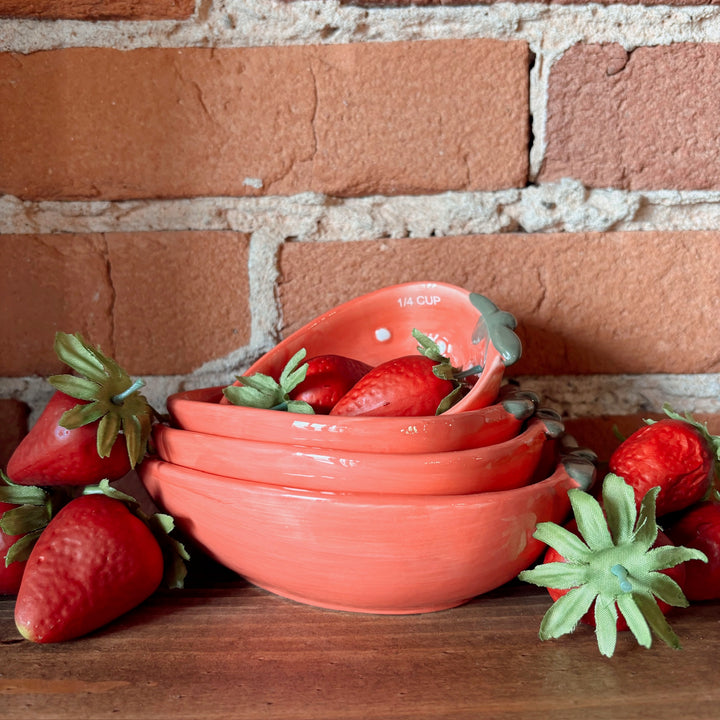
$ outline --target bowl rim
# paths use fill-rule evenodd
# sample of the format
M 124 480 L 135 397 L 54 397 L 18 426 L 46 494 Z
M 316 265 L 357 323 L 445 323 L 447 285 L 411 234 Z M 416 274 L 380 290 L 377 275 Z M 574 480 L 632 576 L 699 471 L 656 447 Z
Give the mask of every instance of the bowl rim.
M 146 458 L 137 471 L 144 485 L 144 473 L 155 473 L 158 483 L 167 482 L 178 484 L 176 478 L 184 478 L 183 482 L 191 482 L 199 487 L 218 485 L 239 485 L 241 490 L 277 498 L 313 502 L 338 502 L 342 504 L 356 506 L 380 504 L 400 508 L 447 508 L 459 505 L 490 505 L 496 500 L 506 500 L 512 492 L 516 498 L 534 495 L 557 484 L 561 477 L 567 476 L 577 488 L 586 491 L 593 485 L 596 477 L 595 464 L 580 452 L 572 452 L 561 456 L 546 478 L 513 489 L 455 495 L 417 495 L 386 493 L 321 491 L 235 479 L 180 466 L 157 457 Z

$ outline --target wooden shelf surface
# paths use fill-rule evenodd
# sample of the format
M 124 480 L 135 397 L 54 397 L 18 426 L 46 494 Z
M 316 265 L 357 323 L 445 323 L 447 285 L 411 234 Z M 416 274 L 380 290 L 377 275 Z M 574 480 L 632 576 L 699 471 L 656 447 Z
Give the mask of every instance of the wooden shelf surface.
M 550 642 L 538 641 L 538 625 L 551 600 L 544 590 L 514 582 L 456 609 L 414 616 L 381 616 L 328 611 L 287 601 L 232 577 L 178 591 L 163 591 L 118 621 L 82 639 L 54 645 L 36 645 L 21 639 L 13 622 L 13 599 L 0 599 L 0 718 L 41 719 L 202 720 L 206 719 L 369 720 L 466 718 L 470 720 L 647 720 L 710 720 L 720 717 L 720 602 L 701 603 L 675 613 L 669 618 L 684 647 L 674 651 L 656 639 L 651 649 L 640 648 L 628 633 L 621 633 L 614 658 L 600 656 L 592 629 L 582 626 L 572 635 Z

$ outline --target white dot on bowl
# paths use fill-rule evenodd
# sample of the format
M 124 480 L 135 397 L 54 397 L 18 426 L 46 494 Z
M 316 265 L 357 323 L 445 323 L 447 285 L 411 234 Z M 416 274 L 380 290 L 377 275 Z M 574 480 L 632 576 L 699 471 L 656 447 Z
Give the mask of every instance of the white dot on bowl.
M 375 336 L 378 341 L 383 342 L 390 340 L 391 336 L 391 332 L 386 328 L 378 328 L 375 332 Z

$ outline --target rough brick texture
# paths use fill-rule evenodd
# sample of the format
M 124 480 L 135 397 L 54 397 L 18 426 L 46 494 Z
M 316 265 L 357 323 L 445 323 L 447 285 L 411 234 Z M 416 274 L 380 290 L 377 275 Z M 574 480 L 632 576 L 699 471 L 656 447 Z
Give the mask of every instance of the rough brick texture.
M 14 399 L 0 399 L 0 468 L 4 469 L 12 453 L 28 430 L 28 422 L 29 408 L 23 403 Z
M 464 5 L 484 5 L 491 4 L 491 0 L 340 0 L 341 4 L 369 7 L 430 6 L 445 5 L 449 6 Z M 598 0 L 598 4 L 603 5 L 623 4 L 632 5 L 668 5 L 672 6 L 713 5 L 718 4 L 719 0 Z M 529 2 L 564 5 L 580 4 L 578 0 L 529 0 Z M 516 3 L 525 2 L 525 0 L 507 0 Z M 287 2 L 296 2 L 299 0 L 283 0 Z
M 26 236 L 0 235 L 0 324 L 3 328 L 4 351 L 0 356 L 0 376 L 48 375 L 62 370 L 52 349 L 55 331 L 80 332 L 90 341 L 100 346 L 133 374 L 183 374 L 249 343 L 250 326 L 247 237 L 230 232 L 170 232 L 166 233 L 112 233 L 105 235 L 60 235 Z
M 137 20 L 160 19 L 187 19 L 194 13 L 195 0 L 104 0 L 100 2 L 94 2 L 90 0 L 0 0 L 0 17 L 33 17 L 47 19 L 76 19 L 81 20 L 124 19 Z
M 432 280 L 450 282 L 484 294 L 517 317 L 524 355 L 509 374 L 648 373 L 660 372 L 709 373 L 720 371 L 716 323 L 720 310 L 718 288 L 718 233 L 610 233 L 596 234 L 501 235 L 316 244 L 290 243 L 283 248 L 281 260 L 281 296 L 286 333 L 340 302 L 382 286 L 413 280 Z
M 549 82 L 546 136 L 547 148 L 540 180 L 550 181 L 565 177 L 577 178 L 588 186 L 633 189 L 720 189 L 720 161 L 717 150 L 720 139 L 720 123 L 716 109 L 720 101 L 720 75 L 716 72 L 720 61 L 720 44 L 673 44 L 668 46 L 640 47 L 628 54 L 619 44 L 603 45 L 575 45 L 552 68 Z
M 0 191 L 26 199 L 128 198 L 287 194 L 311 190 L 337 195 L 441 192 L 449 190 L 485 190 L 524 186 L 527 177 L 528 109 L 528 49 L 526 43 L 489 40 L 452 40 L 344 45 L 208 49 L 203 48 L 116 50 L 83 47 L 26 54 L 0 54 L 0 135 L 3 139 L 3 161 L 0 165 Z

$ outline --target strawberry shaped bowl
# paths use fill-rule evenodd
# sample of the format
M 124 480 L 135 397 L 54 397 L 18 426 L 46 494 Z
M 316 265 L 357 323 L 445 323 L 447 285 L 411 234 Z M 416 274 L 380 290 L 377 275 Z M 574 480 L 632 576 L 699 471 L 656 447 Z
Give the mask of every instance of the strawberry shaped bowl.
M 594 464 L 579 453 L 565 457 L 547 478 L 517 489 L 465 495 L 389 495 L 370 493 L 340 493 L 294 489 L 234 479 L 186 468 L 156 458 L 146 460 L 138 470 L 148 493 L 207 554 L 260 587 L 287 598 L 320 607 L 368 613 L 407 614 L 435 611 L 454 607 L 509 581 L 538 558 L 545 546 L 532 537 L 538 522 L 563 522 L 569 511 L 568 489 L 589 486 L 594 479 Z
M 247 408 L 221 403 L 222 387 L 195 389 L 174 394 L 168 398 L 167 404 L 173 426 L 189 431 L 250 441 L 273 441 L 304 447 L 320 447 L 332 451 L 371 451 L 378 453 L 430 453 L 452 451 L 489 445 L 509 439 L 520 431 L 525 420 L 535 412 L 539 400 L 533 393 L 502 386 L 496 402 L 485 407 L 458 413 L 413 417 L 381 417 L 312 415 L 255 408 Z
M 390 437 L 394 443 L 398 433 L 428 435 L 452 435 L 453 448 L 474 446 L 457 439 L 467 433 L 450 427 L 446 418 L 485 408 L 497 402 L 506 366 L 518 360 L 521 350 L 513 316 L 498 309 L 488 298 L 450 284 L 425 282 L 396 285 L 377 290 L 337 306 L 288 336 L 264 355 L 222 393 L 223 388 L 209 388 L 176 394 L 167 399 L 168 410 L 175 426 L 204 433 L 294 443 L 294 437 L 306 438 L 302 443 L 317 447 L 349 437 L 357 426 L 358 439 L 337 447 L 360 450 L 368 447 L 374 451 Z M 431 402 L 429 410 L 422 402 L 394 413 L 369 406 L 370 389 L 362 398 L 347 399 L 358 387 L 354 386 L 328 413 L 309 416 L 299 412 L 263 411 L 280 405 L 273 403 L 251 407 L 231 399 L 231 391 L 246 390 L 252 395 L 256 388 L 250 386 L 250 378 L 263 379 L 284 389 L 284 378 L 298 374 L 290 370 L 300 357 L 311 361 L 320 357 L 342 358 L 367 367 L 375 382 L 371 391 L 377 394 L 381 383 L 387 405 L 388 392 L 397 403 L 407 397 L 398 383 L 413 376 L 409 363 L 440 365 L 445 374 L 429 373 L 439 392 L 444 384 L 455 390 L 452 402 Z M 441 438 L 432 449 L 420 442 L 408 452 L 443 451 Z M 377 375 L 378 368 L 402 359 L 408 362 L 383 374 Z M 423 384 L 416 398 L 427 398 L 429 388 Z M 412 440 L 399 446 L 413 446 Z M 423 425 L 419 434 L 413 427 Z M 363 376 L 356 385 L 367 381 Z
M 435 494 L 442 495 L 475 493 L 514 488 L 528 483 L 546 458 L 552 454 L 553 443 L 564 431 L 558 415 L 540 409 L 521 432 L 505 441 L 482 447 L 447 452 L 402 454 L 339 450 L 335 451 L 320 447 L 301 447 L 275 442 L 254 441 L 210 435 L 159 425 L 154 429 L 154 444 L 160 458 L 179 466 L 237 479 L 302 489 L 342 492 L 363 492 L 405 494 Z

